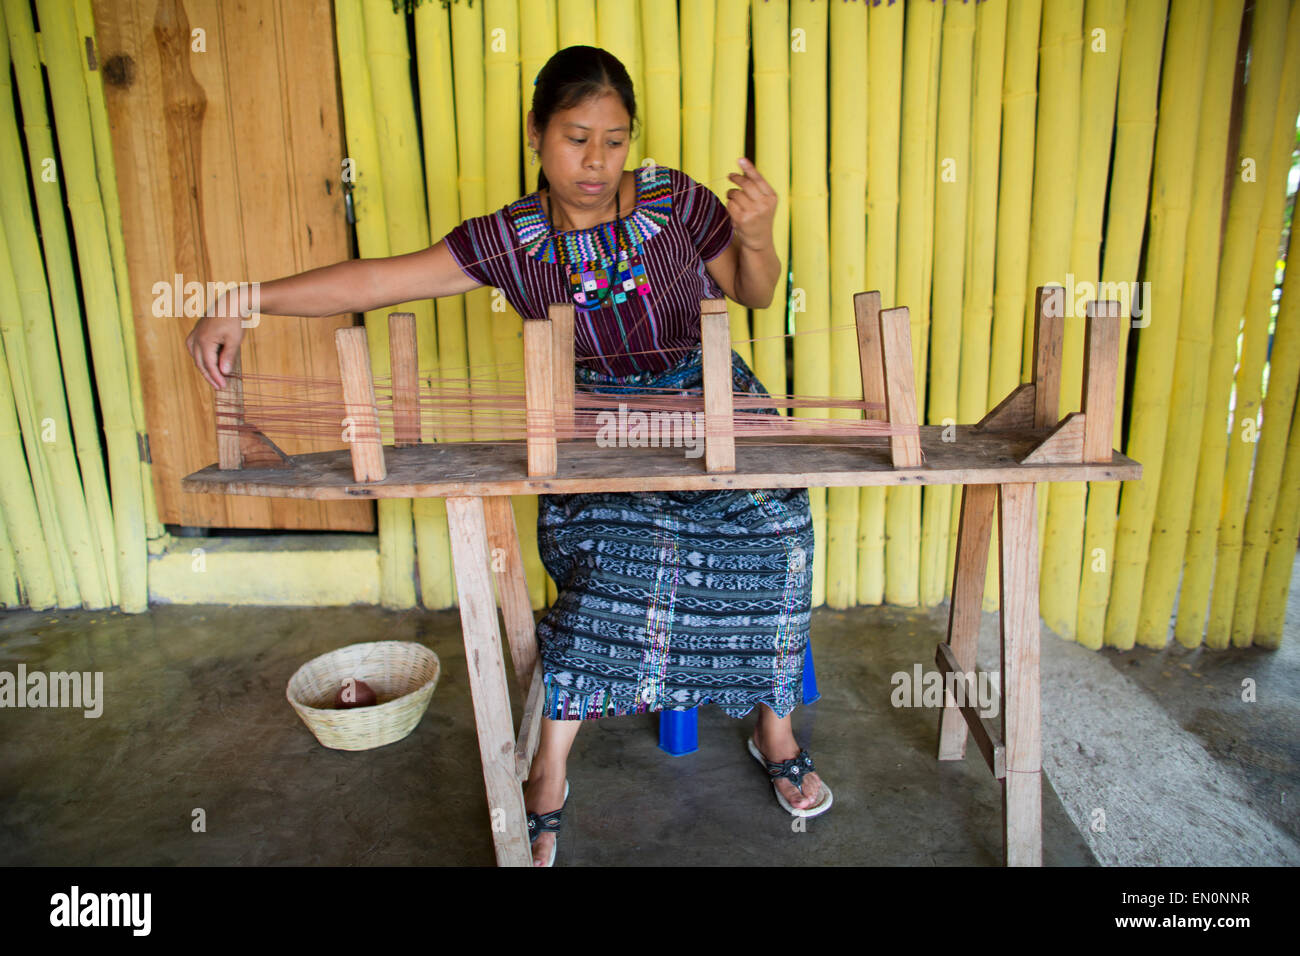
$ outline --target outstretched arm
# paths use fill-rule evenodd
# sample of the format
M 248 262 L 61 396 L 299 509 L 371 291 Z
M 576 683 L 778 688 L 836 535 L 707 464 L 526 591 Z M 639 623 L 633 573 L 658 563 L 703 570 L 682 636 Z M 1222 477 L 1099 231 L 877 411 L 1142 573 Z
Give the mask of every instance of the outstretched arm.
M 278 315 L 322 316 L 368 311 L 394 304 L 466 293 L 482 284 L 461 270 L 443 240 L 421 251 L 391 257 L 349 260 L 259 284 L 253 307 L 259 314 Z M 231 290 L 209 304 L 206 316 L 197 322 L 185 343 L 201 373 L 213 388 L 224 388 L 243 336 L 237 291 Z

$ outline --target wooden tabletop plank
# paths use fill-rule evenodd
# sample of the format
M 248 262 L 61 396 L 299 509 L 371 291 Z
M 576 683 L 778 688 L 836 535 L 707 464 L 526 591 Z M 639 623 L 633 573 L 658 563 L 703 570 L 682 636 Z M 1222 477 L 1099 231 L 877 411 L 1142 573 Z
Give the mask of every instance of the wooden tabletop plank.
M 322 500 L 680 490 L 716 490 L 749 488 L 972 484 L 1028 482 L 1136 480 L 1142 476 L 1141 464 L 1116 451 L 1109 462 L 1020 464 L 1019 460 L 1050 433 L 1050 429 L 989 433 L 973 431 L 973 426 L 955 426 L 954 441 L 942 440 L 943 426 L 921 426 L 922 466 L 896 469 L 891 465 L 888 438 L 858 439 L 837 437 L 770 439 L 750 436 L 736 438 L 736 471 L 708 474 L 702 456 L 689 457 L 682 448 L 598 447 L 592 439 L 566 442 L 554 476 L 528 478 L 525 442 L 455 443 L 384 449 L 388 473 L 383 482 L 356 483 L 347 450 L 291 456 L 289 468 L 222 471 L 215 464 L 183 479 L 185 492 L 299 498 Z

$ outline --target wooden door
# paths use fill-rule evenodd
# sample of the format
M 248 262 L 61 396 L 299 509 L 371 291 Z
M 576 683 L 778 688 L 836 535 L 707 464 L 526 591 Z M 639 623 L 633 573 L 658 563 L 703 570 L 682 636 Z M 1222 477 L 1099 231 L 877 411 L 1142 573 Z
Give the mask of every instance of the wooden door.
M 351 253 L 340 182 L 343 151 L 331 0 L 94 0 L 99 59 L 111 123 L 157 503 L 162 522 L 197 526 L 375 531 L 374 504 L 184 494 L 179 479 L 217 460 L 212 392 L 183 345 L 196 320 L 176 301 L 162 318 L 155 315 L 162 284 L 224 282 L 265 281 L 347 259 Z M 246 330 L 240 353 L 244 374 L 338 380 L 333 330 L 354 323 L 351 315 L 311 318 L 263 316 L 258 326 Z M 271 430 L 267 434 L 290 455 L 344 447 L 341 441 L 292 439 Z

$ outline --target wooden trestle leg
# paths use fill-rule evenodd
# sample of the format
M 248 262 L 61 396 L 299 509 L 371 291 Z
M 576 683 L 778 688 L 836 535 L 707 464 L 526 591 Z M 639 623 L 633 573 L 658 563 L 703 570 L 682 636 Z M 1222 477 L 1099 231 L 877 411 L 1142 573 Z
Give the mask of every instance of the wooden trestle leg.
M 1041 866 L 1041 752 L 1039 606 L 1036 486 L 1032 483 L 1000 484 L 998 507 L 1000 566 L 1002 704 L 1002 727 L 1006 750 L 1006 775 L 1003 782 L 1004 863 L 1009 866 Z
M 965 684 L 967 675 L 974 677 L 988 553 L 999 488 L 995 485 L 965 485 L 962 492 L 947 643 L 941 646 L 937 662 L 942 673 L 955 672 Z M 1004 776 L 1004 754 L 1000 731 L 981 718 L 968 693 L 962 701 L 955 701 L 945 691 L 945 704 L 940 717 L 938 760 L 959 760 L 964 758 L 967 739 L 967 721 L 971 723 L 979 748 L 995 777 Z
M 481 497 L 449 497 L 446 504 L 466 657 L 496 857 L 499 866 L 532 866 L 532 855 L 527 829 L 523 790 L 517 769 L 508 682 L 492 586 L 484 501 Z M 541 683 L 535 680 L 533 690 Z
M 939 645 L 935 660 L 942 675 L 955 675 L 965 692 L 964 700 L 954 700 L 945 681 L 945 705 L 940 717 L 938 760 L 963 760 L 968 730 L 1003 792 L 1004 863 L 1009 866 L 1041 866 L 1041 744 L 1036 486 L 1033 482 L 995 485 L 965 485 L 963 489 L 947 643 Z M 982 716 L 974 695 L 976 655 L 988 549 L 995 506 L 999 529 L 1001 669 L 1000 723 Z

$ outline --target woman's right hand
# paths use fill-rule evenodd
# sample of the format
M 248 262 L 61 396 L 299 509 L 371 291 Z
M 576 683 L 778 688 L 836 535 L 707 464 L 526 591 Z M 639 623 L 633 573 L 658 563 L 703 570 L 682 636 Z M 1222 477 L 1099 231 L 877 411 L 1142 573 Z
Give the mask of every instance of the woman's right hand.
M 187 337 L 186 346 L 204 377 L 214 389 L 224 388 L 227 384 L 225 376 L 232 371 L 243 336 L 242 319 L 237 315 L 219 314 L 226 310 L 218 309 L 215 302 L 208 315 L 199 320 Z

